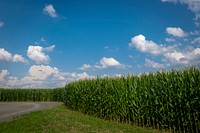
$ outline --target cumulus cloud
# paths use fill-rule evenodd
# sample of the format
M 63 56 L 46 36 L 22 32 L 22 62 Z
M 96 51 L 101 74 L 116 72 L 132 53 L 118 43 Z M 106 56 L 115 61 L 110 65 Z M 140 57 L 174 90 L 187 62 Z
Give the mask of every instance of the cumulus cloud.
M 173 52 L 169 52 L 164 54 L 164 57 L 172 62 L 177 63 L 182 63 L 180 62 L 185 63 L 187 62 L 182 62 L 184 58 L 185 60 L 185 58 L 184 54 L 180 52 L 175 51 Z
M 82 67 L 78 68 L 81 70 L 87 70 L 91 68 L 92 68 L 92 66 L 88 64 L 83 64 Z
M 43 80 L 47 79 L 50 75 L 55 73 L 57 70 L 58 69 L 54 67 L 54 68 L 51 67 L 47 65 L 48 66 L 40 65 L 34 65 L 30 67 L 29 72 L 30 77 L 34 79 L 38 79 L 42 80 L 43 78 Z
M 118 52 L 119 50 L 119 48 L 115 47 L 117 48 L 111 48 L 108 46 L 104 46 L 104 49 L 108 51 L 109 52 Z
M 54 45 L 47 47 L 43 48 L 44 51 L 49 51 L 47 52 L 53 51 L 53 50 L 55 47 L 55 45 Z
M 12 60 L 14 61 L 12 62 L 26 62 L 28 61 L 24 59 L 21 55 L 16 54 L 14 55 Z
M 160 0 L 163 2 L 170 2 L 184 4 L 188 6 L 188 9 L 194 13 L 195 13 L 195 18 L 197 21 L 200 17 L 200 1 L 198 0 Z
M 67 82 L 70 82 L 83 79 L 87 79 L 94 78 L 93 76 L 89 76 L 86 72 L 81 73 L 71 72 L 73 73 L 68 72 L 66 73 L 62 73 L 60 74 L 64 75 Z
M 171 38 L 166 38 L 165 41 L 168 42 L 175 42 L 175 39 Z
M 195 65 L 200 63 L 200 48 L 196 48 L 191 51 L 186 53 L 185 54 L 186 58 L 190 64 L 191 62 Z
M 0 81 L 3 81 L 5 76 L 9 74 L 8 70 L 2 70 L 0 74 Z
M 152 41 L 147 41 L 143 35 L 137 35 L 131 39 L 132 41 L 133 42 L 129 44 L 129 47 L 134 47 L 138 49 L 140 51 L 145 53 L 149 53 L 154 55 L 158 55 L 162 57 L 164 59 L 161 59 L 165 62 L 165 66 L 174 65 L 195 65 L 200 64 L 200 48 L 194 48 L 190 46 L 190 48 L 188 49 L 180 50 L 180 48 L 178 48 L 178 45 L 174 45 L 166 47 L 165 45 L 159 45 Z M 150 66 L 149 63 L 152 66 L 156 67 L 156 62 L 152 62 L 152 61 L 146 59 L 146 66 Z M 197 39 L 194 41 L 196 42 L 199 40 Z M 157 64 L 158 67 L 160 65 L 158 64 Z M 164 63 L 159 63 L 162 64 Z
M 95 64 L 97 65 L 92 66 L 89 64 L 84 64 L 78 69 L 83 70 L 87 70 L 93 68 L 94 71 L 96 67 L 97 70 L 98 69 L 102 69 L 113 68 L 124 69 L 132 66 L 128 65 L 122 64 L 120 62 L 115 59 L 111 57 L 107 58 L 108 57 L 103 57 L 103 59 L 102 57 L 98 63 Z
M 200 48 L 191 48 L 193 49 L 185 52 L 179 52 L 175 51 L 171 53 L 168 53 L 164 54 L 165 59 L 166 59 L 175 64 L 179 64 L 192 65 L 199 65 L 200 63 Z
M 5 88 L 21 88 L 21 85 L 24 84 L 25 86 L 25 83 L 23 83 L 16 77 L 10 76 L 12 77 L 10 77 L 3 83 L 6 85 L 3 85 L 7 87 Z M 29 87 L 28 85 L 27 87 Z
M 4 60 L 8 61 L 12 60 L 12 54 L 7 51 L 3 48 L 0 48 L 0 60 Z
M 46 5 L 43 9 L 43 11 L 44 13 L 49 15 L 50 16 L 54 18 L 58 17 L 58 16 L 55 9 L 54 9 L 53 5 L 49 4 L 51 5 Z
M 155 55 L 165 54 L 164 53 L 175 51 L 173 50 L 176 49 L 177 45 L 167 46 L 161 44 L 161 45 L 158 44 L 153 41 L 149 40 L 146 40 L 145 36 L 140 34 L 141 35 L 138 35 L 134 37 L 131 39 L 132 43 L 129 43 L 129 47 L 133 48 L 134 47 L 138 49 L 140 51 L 145 53 L 149 53 Z
M 48 64 L 50 61 L 50 57 L 43 52 L 48 51 L 52 51 L 55 47 L 55 45 L 54 45 L 44 48 L 40 46 L 34 46 L 30 45 L 28 48 L 27 52 L 27 56 L 32 60 L 36 62 L 36 64 Z
M 190 49 L 186 50 L 176 50 L 176 49 L 173 51 L 164 53 L 163 56 L 167 61 L 173 65 L 173 64 L 180 65 L 199 65 L 200 63 L 200 48 L 195 48 L 191 47 Z
M 145 66 L 149 66 L 157 69 L 160 68 L 164 68 L 164 64 L 161 64 L 153 61 L 149 59 L 145 59 Z
M 189 33 L 192 35 L 199 35 L 199 31 L 195 30 L 192 32 Z
M 200 37 L 195 38 L 192 42 L 192 43 L 196 43 L 200 44 Z
M 115 77 L 119 78 L 117 77 L 122 77 L 124 75 L 120 74 L 114 74 L 112 75 L 104 74 L 99 77 L 104 78 L 108 77 L 111 78 Z
M 95 77 L 93 76 L 91 76 L 85 72 L 80 73 L 72 72 L 60 72 L 58 68 L 49 66 L 50 65 L 34 65 L 29 68 L 29 74 L 21 78 L 10 76 L 11 77 L 6 76 L 10 73 L 6 70 L 2 70 L 2 71 L 0 74 L 0 88 L 49 88 L 62 87 L 71 82 L 74 81 L 82 79 L 90 79 Z
M 108 58 L 104 57 L 100 60 L 100 64 L 102 65 L 102 68 L 115 67 L 120 67 L 121 65 L 118 61 L 113 58 Z
M 167 33 L 174 36 L 178 37 L 182 37 L 186 36 L 186 33 L 179 27 L 167 27 L 166 30 Z
M 104 57 L 100 60 L 99 64 L 94 66 L 94 67 L 99 69 L 114 68 L 118 68 L 123 69 L 129 66 L 122 64 L 115 59 L 111 57 L 110 58 Z
M 33 88 L 37 88 L 54 87 L 58 87 L 55 85 L 57 85 L 56 80 L 52 79 L 52 78 L 56 73 L 59 70 L 55 67 L 52 67 L 48 65 L 34 65 L 29 68 L 29 75 L 26 76 L 21 79 L 12 78 L 14 79 L 12 80 L 7 80 L 14 86 L 18 86 L 24 88 L 29 87 Z M 15 80 L 16 82 L 17 79 L 19 83 L 17 84 L 16 84 Z M 57 81 L 58 83 L 59 81 L 59 80 Z
M 0 28 L 4 26 L 4 22 L 0 21 Z
M 163 49 L 163 47 L 158 45 L 154 42 L 150 40 L 151 41 L 147 40 L 146 40 L 145 36 L 140 34 L 141 35 L 138 35 L 134 37 L 130 40 L 133 42 L 129 44 L 129 47 L 135 47 L 139 50 L 146 53 L 149 53 L 157 55 L 157 54 L 161 54 L 165 49 Z
M 28 61 L 23 57 L 21 56 L 23 55 L 16 54 L 12 55 L 11 53 L 7 51 L 3 48 L 0 48 L 0 60 L 2 60 L 14 62 L 20 62 L 27 63 Z

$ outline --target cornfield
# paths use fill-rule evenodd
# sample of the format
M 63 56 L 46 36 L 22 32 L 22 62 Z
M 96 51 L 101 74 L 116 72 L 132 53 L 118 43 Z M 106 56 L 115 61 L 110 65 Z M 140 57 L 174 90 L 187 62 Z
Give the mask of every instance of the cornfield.
M 130 75 L 114 78 L 109 77 L 92 79 L 76 81 L 65 86 L 65 88 L 49 89 L 0 89 L 0 101 L 61 101 L 65 103 L 65 105 L 72 109 L 80 111 L 84 113 L 108 120 L 112 120 L 132 124 L 136 124 L 145 127 L 151 127 L 163 130 L 167 130 L 173 132 L 188 132 L 193 133 L 200 132 L 200 68 L 195 67 L 191 67 L 180 70 L 172 70 L 168 72 L 163 71 L 155 73 L 143 74 L 139 76 Z
M 58 88 L 56 89 L 0 89 L 0 101 L 63 101 L 62 97 L 63 93 L 63 88 Z
M 113 120 L 132 124 L 136 124 L 140 126 L 147 127 L 151 127 L 156 128 L 162 130 L 167 130 L 173 132 L 189 132 L 193 133 L 200 132 L 200 69 L 195 67 L 192 67 L 179 70 L 172 70 L 168 72 L 163 71 L 161 72 L 145 74 L 138 76 L 129 75 L 116 78 L 108 78 L 110 77 L 76 81 L 65 86 L 63 99 L 64 98 L 65 105 L 72 109 L 80 111 L 86 114 L 92 115 L 108 120 Z

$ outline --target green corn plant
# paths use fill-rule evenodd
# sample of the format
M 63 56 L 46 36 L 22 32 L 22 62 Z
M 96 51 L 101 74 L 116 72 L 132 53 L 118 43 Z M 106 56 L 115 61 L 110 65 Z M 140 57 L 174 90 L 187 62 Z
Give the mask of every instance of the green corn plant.
M 139 76 L 129 75 L 116 78 L 107 77 L 103 78 L 90 79 L 77 81 L 69 84 L 65 86 L 63 93 L 63 101 L 65 105 L 72 109 L 80 111 L 84 113 L 92 115 L 109 120 L 113 120 L 121 122 L 129 123 L 133 123 L 145 127 L 153 127 L 162 130 L 167 130 L 173 132 L 200 132 L 200 71 L 199 67 L 192 67 L 178 70 L 164 71 L 155 73 L 143 74 Z
M 64 88 L 48 89 L 22 89 L 18 88 L 20 89 L 0 89 L 0 101 L 63 101 L 63 98 Z

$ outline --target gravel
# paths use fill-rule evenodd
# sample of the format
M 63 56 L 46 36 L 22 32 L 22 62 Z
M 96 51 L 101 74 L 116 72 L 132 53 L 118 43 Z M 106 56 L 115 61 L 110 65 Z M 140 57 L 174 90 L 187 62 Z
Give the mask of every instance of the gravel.
M 42 110 L 47 109 L 54 108 L 61 104 L 60 102 L 0 102 L 0 122 L 6 121 L 13 120 L 13 118 L 15 118 L 21 115 L 34 111 L 38 110 Z

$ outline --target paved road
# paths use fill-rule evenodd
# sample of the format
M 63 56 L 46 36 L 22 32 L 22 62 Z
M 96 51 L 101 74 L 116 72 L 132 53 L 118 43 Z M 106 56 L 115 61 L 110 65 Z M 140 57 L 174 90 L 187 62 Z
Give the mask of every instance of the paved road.
M 26 113 L 38 110 L 53 108 L 61 104 L 62 103 L 56 102 L 0 102 L 0 122 L 4 121 L 8 121 L 11 120 L 17 116 L 19 116 Z

